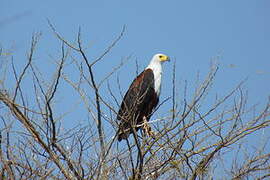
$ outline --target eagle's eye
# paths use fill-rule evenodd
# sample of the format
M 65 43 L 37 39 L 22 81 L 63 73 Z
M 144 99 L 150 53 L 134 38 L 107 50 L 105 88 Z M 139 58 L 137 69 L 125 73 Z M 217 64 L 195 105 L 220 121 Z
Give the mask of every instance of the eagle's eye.
M 159 58 L 162 58 L 162 55 L 160 55 Z

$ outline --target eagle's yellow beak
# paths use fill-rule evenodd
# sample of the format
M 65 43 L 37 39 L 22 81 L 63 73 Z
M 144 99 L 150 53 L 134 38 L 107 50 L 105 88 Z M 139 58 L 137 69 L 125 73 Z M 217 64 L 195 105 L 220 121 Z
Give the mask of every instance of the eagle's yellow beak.
M 159 58 L 161 62 L 170 61 L 170 60 L 169 56 L 165 55 L 159 55 Z

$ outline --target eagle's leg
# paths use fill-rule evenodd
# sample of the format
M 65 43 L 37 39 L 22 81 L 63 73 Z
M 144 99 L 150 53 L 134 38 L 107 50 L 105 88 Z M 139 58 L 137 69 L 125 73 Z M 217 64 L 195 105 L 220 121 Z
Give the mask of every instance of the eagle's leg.
M 150 136 L 155 139 L 155 135 L 154 131 L 151 130 L 151 126 L 148 124 L 147 119 L 144 115 L 143 120 L 143 131 L 149 136 Z

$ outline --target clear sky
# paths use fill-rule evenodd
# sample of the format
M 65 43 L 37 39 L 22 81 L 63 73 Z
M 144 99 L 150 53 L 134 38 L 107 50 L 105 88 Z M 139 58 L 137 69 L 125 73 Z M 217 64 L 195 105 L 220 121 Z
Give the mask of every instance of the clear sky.
M 69 40 L 74 40 L 80 26 L 82 29 L 84 41 L 90 45 L 88 54 L 93 57 L 97 57 L 103 50 L 120 32 L 123 25 L 128 27 L 122 40 L 109 56 L 117 64 L 122 57 L 126 57 L 132 54 L 134 58 L 122 71 L 135 72 L 134 63 L 136 57 L 142 69 L 146 65 L 154 53 L 161 52 L 167 54 L 177 61 L 177 75 L 179 80 L 194 79 L 196 71 L 206 72 L 211 58 L 220 56 L 221 69 L 218 79 L 220 91 L 230 88 L 245 77 L 249 77 L 247 84 L 250 96 L 257 102 L 265 100 L 270 91 L 270 29 L 270 2 L 266 0 L 255 1 L 247 0 L 238 0 L 216 1 L 212 0 L 200 1 L 182 1 L 178 0 L 164 1 L 159 0 L 137 1 L 116 0 L 112 1 L 101 0 L 55 1 L 50 0 L 44 1 L 29 0 L 25 1 L 11 0 L 3 0 L 0 6 L 0 46 L 5 49 L 12 49 L 15 57 L 25 55 L 33 32 L 41 31 L 43 35 L 41 41 L 39 58 L 49 59 L 49 55 L 59 49 L 59 44 L 54 44 L 53 36 L 46 20 L 48 18 L 56 26 L 57 30 Z M 165 73 L 171 74 L 171 64 L 165 66 Z M 125 82 L 129 83 L 135 74 L 130 74 Z
M 228 0 L 224 1 L 210 0 L 199 1 L 189 0 L 139 0 L 135 1 L 121 0 L 86 0 L 72 1 L 48 0 L 44 1 L 30 0 L 2 0 L 0 7 L 0 44 L 4 52 L 9 50 L 14 57 L 15 63 L 19 64 L 24 61 L 28 50 L 33 32 L 42 32 L 41 40 L 35 58 L 47 63 L 51 61 L 51 55 L 59 54 L 60 46 L 48 25 L 47 18 L 54 24 L 58 32 L 72 42 L 75 38 L 80 26 L 82 30 L 83 41 L 88 48 L 87 52 L 88 56 L 94 58 L 99 56 L 103 51 L 120 33 L 124 24 L 127 28 L 123 38 L 101 64 L 95 67 L 95 71 L 100 78 L 118 64 L 122 58 L 132 55 L 131 59 L 119 72 L 122 88 L 125 92 L 136 73 L 135 61 L 137 58 L 141 70 L 146 66 L 153 55 L 160 52 L 169 55 L 172 61 L 176 61 L 177 81 L 181 84 L 185 79 L 193 83 L 199 70 L 203 76 L 208 72 L 211 59 L 219 56 L 220 69 L 215 82 L 214 94 L 225 95 L 242 80 L 248 77 L 245 87 L 249 92 L 249 100 L 251 104 L 260 103 L 264 104 L 270 93 L 270 0 Z M 172 63 L 165 63 L 164 68 L 164 80 L 162 85 L 161 100 L 170 95 L 171 87 Z M 69 97 L 68 92 L 62 90 L 61 97 Z M 179 93 L 182 93 L 183 88 L 180 84 Z M 44 66 L 50 72 L 50 67 Z
M 29 0 L 25 1 L 11 0 L 3 0 L 0 7 L 0 45 L 4 51 L 11 51 L 16 64 L 23 63 L 30 45 L 31 37 L 34 32 L 43 32 L 35 58 L 48 65 L 53 61 L 51 57 L 60 52 L 60 46 L 48 25 L 47 18 L 54 24 L 58 32 L 62 34 L 67 40 L 74 41 L 81 26 L 83 39 L 86 47 L 88 56 L 92 58 L 98 57 L 104 50 L 119 34 L 124 24 L 127 28 L 122 39 L 109 55 L 105 57 L 105 61 L 95 67 L 98 78 L 102 77 L 120 62 L 122 58 L 132 55 L 131 59 L 119 72 L 123 90 L 125 91 L 136 74 L 135 60 L 137 59 L 141 70 L 146 66 L 153 55 L 159 52 L 169 55 L 173 61 L 176 61 L 177 79 L 179 83 L 187 80 L 192 83 L 195 79 L 198 71 L 204 76 L 209 69 L 210 60 L 219 56 L 220 69 L 216 81 L 214 94 L 225 95 L 242 80 L 248 77 L 245 87 L 249 92 L 250 103 L 264 103 L 270 92 L 270 10 L 270 1 L 266 0 L 255 1 L 247 0 L 237 0 L 217 1 L 213 0 L 197 1 L 182 1 L 178 0 L 164 1 L 158 0 L 136 1 L 117 0 L 111 1 L 101 0 L 55 1 L 50 0 L 44 1 Z M 171 89 L 172 62 L 164 65 L 164 75 L 161 99 L 170 95 Z M 51 67 L 43 66 L 48 71 L 52 71 Z M 179 93 L 182 94 L 180 85 Z

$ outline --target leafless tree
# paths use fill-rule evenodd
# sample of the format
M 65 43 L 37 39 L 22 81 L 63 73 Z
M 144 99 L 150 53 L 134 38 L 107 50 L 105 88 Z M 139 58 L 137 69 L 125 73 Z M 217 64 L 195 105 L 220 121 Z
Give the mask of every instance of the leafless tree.
M 197 86 L 192 91 L 187 82 L 177 84 L 176 65 L 173 66 L 171 95 L 161 102 L 155 111 L 161 111 L 165 104 L 170 104 L 170 110 L 163 110 L 162 116 L 153 118 L 149 123 L 155 132 L 155 138 L 150 137 L 140 131 L 132 134 L 128 140 L 119 143 L 115 140 L 119 122 L 115 119 L 123 93 L 120 80 L 116 73 L 131 57 L 123 58 L 119 64 L 102 77 L 98 76 L 95 67 L 101 64 L 106 64 L 106 57 L 121 39 L 125 32 L 125 27 L 102 54 L 95 58 L 88 55 L 88 50 L 84 45 L 80 29 L 74 42 L 67 41 L 49 21 L 49 25 L 59 42 L 60 54 L 53 56 L 53 61 L 48 65 L 53 66 L 54 72 L 43 72 L 40 59 L 36 58 L 36 52 L 41 34 L 33 34 L 29 52 L 23 67 L 17 67 L 16 62 L 11 55 L 5 55 L 1 48 L 0 111 L 1 123 L 0 146 L 0 179 L 166 179 L 266 179 L 270 177 L 270 157 L 267 133 L 261 138 L 257 137 L 269 129 L 270 120 L 269 97 L 266 101 L 264 106 L 249 104 L 247 92 L 243 86 L 245 81 L 239 83 L 234 89 L 222 96 L 218 95 L 214 96 L 212 90 L 219 67 L 217 63 L 212 63 L 208 75 L 202 80 L 198 80 Z M 75 98 L 63 97 L 61 91 L 69 91 Z M 73 117 L 74 127 L 66 126 Z M 117 83 L 111 83 L 113 78 L 117 79 Z M 76 112 L 80 111 L 80 118 Z

